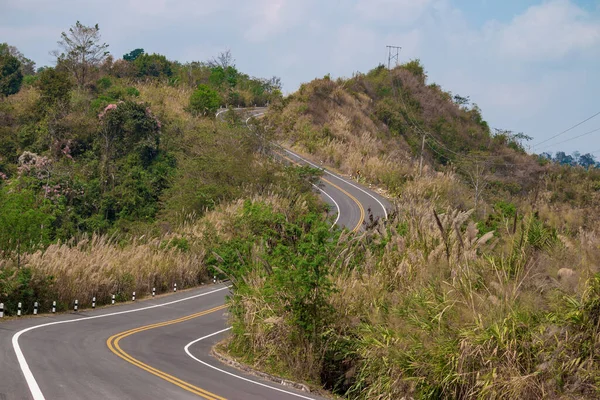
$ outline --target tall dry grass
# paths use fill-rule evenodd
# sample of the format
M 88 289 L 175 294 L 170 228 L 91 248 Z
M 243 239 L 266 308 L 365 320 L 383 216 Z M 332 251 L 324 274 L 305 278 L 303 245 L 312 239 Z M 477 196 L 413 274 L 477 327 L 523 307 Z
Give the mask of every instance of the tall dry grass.
M 13 288 L 12 295 L 1 293 L 2 299 L 12 304 L 26 299 L 12 297 L 21 295 L 39 302 L 41 311 L 49 310 L 53 301 L 57 301 L 61 310 L 70 307 L 77 298 L 81 307 L 88 307 L 95 296 L 98 304 L 109 303 L 113 294 L 120 300 L 128 300 L 135 290 L 137 298 L 149 295 L 154 287 L 159 294 L 171 290 L 176 282 L 178 288 L 192 287 L 212 280 L 214 270 L 207 268 L 207 258 L 218 244 L 243 237 L 250 226 L 241 227 L 236 222 L 243 211 L 245 202 L 260 203 L 278 213 L 302 213 L 308 210 L 308 202 L 297 200 L 297 192 L 291 189 L 285 194 L 280 187 L 277 191 L 265 191 L 262 195 L 256 194 L 250 197 L 223 204 L 199 218 L 192 214 L 182 216 L 180 225 L 171 227 L 168 233 L 158 236 L 93 235 L 52 244 L 43 250 L 23 254 L 21 258 L 21 270 L 27 270 L 26 279 L 20 284 L 21 277 L 9 259 L 0 260 L 0 288 Z M 18 291 L 23 283 L 29 287 L 23 287 Z
M 285 107 L 280 108 L 274 107 L 273 111 L 266 116 L 265 123 L 276 130 L 276 138 L 295 150 L 312 158 L 316 161 L 332 167 L 342 174 L 353 175 L 358 171 L 364 180 L 384 187 L 395 195 L 399 192 L 401 186 L 408 177 L 414 174 L 416 165 L 413 161 L 407 144 L 403 138 L 391 135 L 369 117 L 372 106 L 372 100 L 366 96 L 352 95 L 340 84 L 326 80 L 318 80 L 306 85 L 296 94 L 289 98 Z
M 70 304 L 77 298 L 82 305 L 90 304 L 92 297 L 96 297 L 100 303 L 107 302 L 114 293 L 121 299 L 129 299 L 134 290 L 139 297 L 148 295 L 154 287 L 160 293 L 171 289 L 176 282 L 179 288 L 194 286 L 202 282 L 208 281 L 208 272 L 203 262 L 204 252 L 197 250 L 193 252 L 183 251 L 172 245 L 168 238 L 146 240 L 135 238 L 129 243 L 123 246 L 116 240 L 106 236 L 92 235 L 91 237 L 67 243 L 58 243 L 50 245 L 47 249 L 23 256 L 23 265 L 31 270 L 34 276 L 50 276 L 54 278 L 52 284 L 54 299 L 42 299 L 46 302 L 56 300 L 63 304 Z
M 260 268 L 247 275 L 246 283 L 250 288 L 234 305 L 244 310 L 236 324 L 243 327 L 243 340 L 235 342 L 234 351 L 256 366 L 318 384 L 354 399 L 446 398 L 460 399 L 483 398 L 503 399 L 574 398 L 595 398 L 599 395 L 600 357 L 596 344 L 600 338 L 600 274 L 600 236 L 597 230 L 582 231 L 574 235 L 561 235 L 553 224 L 530 211 L 516 221 L 508 217 L 495 232 L 479 233 L 473 211 L 454 207 L 451 194 L 459 184 L 451 174 L 440 174 L 408 182 L 399 201 L 397 213 L 391 220 L 357 236 L 345 234 L 340 237 L 328 268 L 335 289 L 329 299 L 333 315 L 320 347 L 299 337 L 288 312 L 269 297 L 272 290 Z M 249 344 L 242 351 L 240 342 Z

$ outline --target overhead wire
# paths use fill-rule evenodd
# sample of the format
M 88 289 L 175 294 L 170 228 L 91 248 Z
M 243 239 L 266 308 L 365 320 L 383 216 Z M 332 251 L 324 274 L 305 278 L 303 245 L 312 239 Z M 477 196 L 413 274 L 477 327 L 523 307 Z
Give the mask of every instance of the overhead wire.
M 563 140 L 563 141 L 547 145 L 537 149 L 538 151 L 546 149 L 553 146 L 569 142 L 596 132 L 600 131 L 600 128 L 597 128 L 593 130 L 579 135 L 569 139 Z
M 411 118 L 410 111 L 402 95 L 398 93 L 397 89 L 392 81 L 392 86 L 397 97 L 399 97 L 404 107 L 410 125 L 419 133 L 425 136 L 425 140 L 428 147 L 439 155 L 445 157 L 447 156 L 440 153 L 427 142 L 427 139 L 431 139 L 448 152 L 454 155 L 465 159 L 469 158 L 473 161 L 487 161 L 495 159 L 504 159 L 507 155 L 494 155 L 478 157 L 468 157 L 467 155 L 458 153 L 450 149 L 445 145 L 434 137 L 431 133 L 425 131 Z M 545 141 L 538 143 L 538 145 L 544 143 L 572 130 L 586 122 L 600 115 L 600 110 L 599 112 L 571 127 L 550 138 Z M 559 144 L 585 136 L 595 132 L 600 131 L 600 128 L 587 132 L 578 136 L 562 142 L 556 143 L 554 145 Z M 530 163 L 505 163 L 495 165 L 512 166 L 532 165 Z
M 580 122 L 569 128 L 551 137 L 543 141 L 533 145 L 534 149 L 535 148 L 544 143 L 546 143 L 557 137 L 558 137 L 572 130 L 599 115 L 600 115 L 600 111 Z
M 491 165 L 498 167 L 502 166 L 507 167 L 523 166 L 532 165 L 533 161 L 529 162 L 515 163 L 493 161 L 493 159 L 479 159 L 467 157 L 468 156 L 457 154 L 462 160 L 457 161 L 460 163 L 462 161 L 480 162 L 484 164 Z M 434 152 L 443 157 L 447 157 L 447 155 L 440 153 L 440 151 L 434 147 L 428 142 L 426 142 L 427 146 Z M 442 148 L 447 151 L 452 151 L 444 147 Z M 453 152 L 454 154 L 458 153 Z
M 436 142 L 440 146 L 450 153 L 451 153 L 459 157 L 467 157 L 466 155 L 457 153 L 449 148 L 441 142 L 434 137 L 431 133 L 425 131 L 417 125 L 417 123 L 411 118 L 409 109 L 402 95 L 397 93 L 395 85 L 392 84 L 397 97 L 399 97 L 406 111 L 406 115 L 408 119 L 410 124 L 421 134 L 426 136 L 426 139 L 429 138 Z M 472 159 L 477 159 L 480 161 L 495 159 L 502 159 L 506 157 L 505 155 L 492 155 L 488 156 L 476 157 L 471 156 Z M 526 165 L 524 162 L 520 165 Z M 428 147 L 432 148 L 431 147 L 428 143 Z

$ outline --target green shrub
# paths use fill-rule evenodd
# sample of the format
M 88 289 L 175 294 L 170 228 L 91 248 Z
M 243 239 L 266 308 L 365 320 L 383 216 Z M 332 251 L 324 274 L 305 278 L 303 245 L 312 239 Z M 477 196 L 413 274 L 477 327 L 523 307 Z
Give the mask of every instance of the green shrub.
M 508 222 L 512 222 L 517 212 L 516 205 L 512 203 L 504 201 L 500 201 L 494 204 L 493 212 L 489 214 L 485 221 L 480 221 L 476 224 L 481 236 L 482 235 L 491 231 L 496 231 L 496 234 L 499 234 L 498 231 L 502 224 L 506 224 Z
M 96 81 L 96 85 L 99 89 L 104 90 L 105 90 L 111 87 L 113 83 L 112 82 L 110 78 L 106 76 L 104 76 Z
M 199 85 L 197 89 L 192 94 L 190 97 L 188 109 L 193 115 L 213 116 L 219 107 L 220 105 L 220 98 L 218 92 L 205 85 Z
M 35 85 L 39 78 L 38 76 L 34 75 L 25 75 L 23 79 L 23 84 L 25 84 L 27 86 L 31 86 Z
M 124 89 L 126 90 L 125 91 L 128 96 L 137 97 L 139 97 L 140 93 L 139 90 L 134 87 L 128 87 Z

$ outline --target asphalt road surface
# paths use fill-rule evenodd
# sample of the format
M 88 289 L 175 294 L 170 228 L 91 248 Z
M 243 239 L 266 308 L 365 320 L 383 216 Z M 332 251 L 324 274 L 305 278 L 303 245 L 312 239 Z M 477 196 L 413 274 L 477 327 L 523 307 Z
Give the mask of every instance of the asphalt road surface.
M 362 229 L 364 220 L 370 217 L 377 218 L 387 218 L 392 206 L 384 197 L 350 179 L 345 178 L 336 174 L 292 151 L 274 143 L 274 149 L 278 155 L 291 163 L 299 165 L 308 165 L 323 170 L 323 176 L 319 183 L 314 188 L 330 206 L 331 211 L 336 217 L 335 223 L 354 231 Z M 246 125 L 252 117 L 260 117 L 266 112 L 267 108 L 259 108 L 246 112 L 248 116 L 246 120 Z M 224 111 L 218 112 L 217 116 Z
M 229 291 L 226 286 L 212 285 L 159 298 L 75 313 L 42 316 L 0 322 L 0 400 L 25 399 L 196 399 L 201 398 L 214 400 L 229 399 L 251 400 L 268 399 L 320 399 L 318 396 L 256 378 L 224 365 L 210 355 L 211 346 L 224 338 L 228 331 L 225 298 Z M 326 171 L 316 189 L 331 206 L 338 224 L 352 230 L 360 230 L 369 209 L 375 217 L 387 217 L 388 201 L 358 184 Z M 290 162 L 317 165 L 286 149 L 280 149 Z
M 219 285 L 213 285 L 160 298 L 104 308 L 99 310 L 7 321 L 0 324 L 0 399 L 196 399 L 316 399 L 320 397 L 249 376 L 222 364 L 210 355 L 210 348 L 226 334 L 227 319 L 224 301 L 229 288 Z M 20 352 L 22 356 L 21 363 L 17 357 Z

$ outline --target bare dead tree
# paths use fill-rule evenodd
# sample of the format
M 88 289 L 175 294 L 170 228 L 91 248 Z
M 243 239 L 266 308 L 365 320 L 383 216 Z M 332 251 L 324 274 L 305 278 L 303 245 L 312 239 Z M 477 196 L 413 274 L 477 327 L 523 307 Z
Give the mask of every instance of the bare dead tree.
M 474 208 L 477 210 L 481 198 L 483 193 L 489 184 L 489 179 L 490 175 L 489 168 L 485 161 L 474 159 L 466 160 L 461 163 L 461 167 L 466 177 L 468 182 L 474 190 Z
M 208 61 L 208 65 L 211 67 L 221 67 L 225 70 L 229 67 L 235 67 L 235 60 L 232 55 L 230 49 L 220 53 L 217 57 L 213 57 L 212 60 Z
M 70 30 L 61 34 L 61 40 L 57 42 L 63 52 L 57 50 L 51 53 L 57 58 L 57 65 L 61 65 L 71 72 L 75 78 L 79 87 L 83 87 L 88 79 L 91 71 L 102 63 L 109 54 L 107 50 L 108 44 L 102 43 L 98 24 L 91 27 L 85 26 L 78 21 Z

